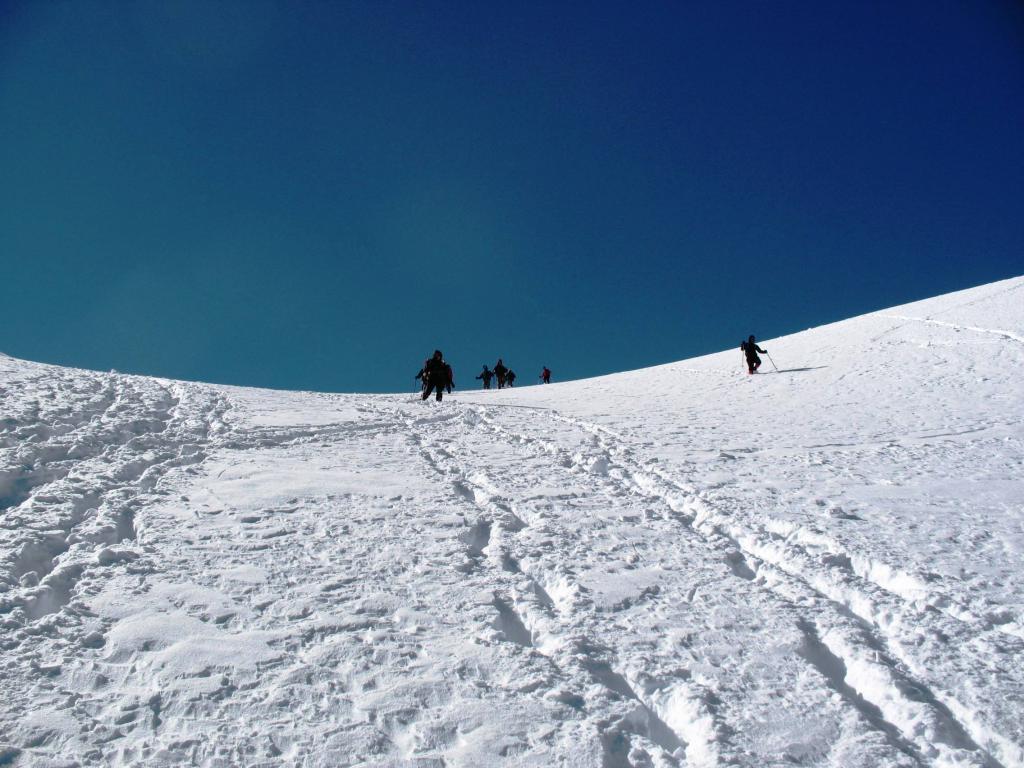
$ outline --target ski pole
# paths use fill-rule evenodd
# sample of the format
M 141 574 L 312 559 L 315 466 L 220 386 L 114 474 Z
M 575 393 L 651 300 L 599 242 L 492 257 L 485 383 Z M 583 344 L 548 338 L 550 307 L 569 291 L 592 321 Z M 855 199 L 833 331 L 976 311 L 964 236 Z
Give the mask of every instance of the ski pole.
M 774 368 L 776 372 L 780 372 L 770 355 L 767 351 L 765 351 L 766 357 L 767 355 Z

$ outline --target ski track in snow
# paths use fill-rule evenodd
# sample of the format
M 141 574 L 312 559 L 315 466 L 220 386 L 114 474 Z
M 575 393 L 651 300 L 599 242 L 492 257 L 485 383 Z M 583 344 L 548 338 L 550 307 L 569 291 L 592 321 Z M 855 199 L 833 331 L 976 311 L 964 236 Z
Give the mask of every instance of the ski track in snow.
M 466 393 L 439 405 L 406 397 L 267 392 L 73 370 L 0 359 L 0 765 L 596 766 L 1024 766 L 1024 598 L 1016 581 L 1024 551 L 1019 474 L 1024 462 L 1019 426 L 1024 409 L 1013 368 L 1024 361 L 1019 278 L 867 316 L 770 343 L 793 367 L 777 376 L 744 376 L 731 353 L 590 381 L 504 392 Z M 745 417 L 754 410 L 777 415 L 770 434 Z
M 562 464 L 583 466 L 589 471 L 618 478 L 630 491 L 664 504 L 681 524 L 697 532 L 728 565 L 736 576 L 745 580 L 754 580 L 757 574 L 773 566 L 788 575 L 798 575 L 801 586 L 811 591 L 810 601 L 833 602 L 827 592 L 842 594 L 842 590 L 815 589 L 815 579 L 801 572 L 798 554 L 765 551 L 762 541 L 772 539 L 763 532 L 737 531 L 721 516 L 710 511 L 695 494 L 616 458 L 618 452 L 601 438 L 607 432 L 596 425 L 566 420 L 598 437 L 596 452 L 568 454 L 563 451 L 560 459 Z M 921 698 L 921 685 L 900 674 L 892 661 L 883 659 L 883 669 L 874 671 L 875 677 L 882 676 L 882 691 L 870 691 L 871 681 L 865 679 L 862 692 L 854 687 L 851 701 L 858 707 L 881 713 L 889 709 L 900 724 L 894 725 L 876 716 L 886 730 L 895 733 L 904 732 L 909 738 L 896 744 L 912 754 L 943 754 L 944 742 L 977 750 L 962 728 L 937 701 L 921 706 L 907 700 L 904 690 L 912 691 L 915 699 Z M 853 612 L 851 605 L 869 601 L 862 592 L 851 598 L 841 597 L 834 600 L 839 607 L 828 628 L 831 633 L 845 630 L 846 635 L 855 637 L 852 647 L 837 638 L 834 644 L 843 649 L 834 661 L 848 670 L 859 659 L 842 657 L 857 654 L 868 657 L 867 664 L 878 662 L 878 651 L 885 644 L 867 630 L 868 621 Z M 781 574 L 768 573 L 763 582 L 790 602 L 808 602 L 808 596 L 794 592 L 794 584 L 772 584 Z M 809 622 L 797 621 L 807 637 L 807 647 L 820 648 L 819 631 Z M 927 734 L 918 749 L 906 748 L 923 721 Z M 820 651 L 811 652 L 804 647 L 799 653 L 808 657 L 820 658 Z M 561 452 L 551 444 L 541 442 L 542 448 L 557 454 Z M 844 619 L 856 619 L 848 627 L 836 626 Z M 512 432 L 508 437 L 525 441 L 531 439 Z M 858 643 L 857 635 L 865 635 Z
M 967 325 L 961 325 L 932 318 L 924 318 L 899 315 L 894 315 L 882 314 L 880 317 L 912 322 L 919 322 L 953 329 L 957 331 L 964 330 L 974 332 L 994 335 L 1018 342 L 1024 343 L 1024 336 L 1008 330 L 990 329 Z

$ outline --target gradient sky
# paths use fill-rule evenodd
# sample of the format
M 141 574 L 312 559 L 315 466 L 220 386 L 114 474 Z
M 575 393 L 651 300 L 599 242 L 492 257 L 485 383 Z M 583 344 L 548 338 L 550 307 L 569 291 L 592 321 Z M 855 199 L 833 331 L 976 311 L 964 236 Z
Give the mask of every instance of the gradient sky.
M 1024 273 L 1024 12 L 1017 2 L 649 2 L 641 3 L 321 2 L 0 2 L 0 352 L 38 361 L 226 383 L 338 391 L 411 391 L 418 364 L 437 346 L 447 352 L 462 386 L 500 355 L 529 383 L 546 363 L 559 380 L 640 367 L 733 347 L 750 332 L 767 338 L 911 300 Z

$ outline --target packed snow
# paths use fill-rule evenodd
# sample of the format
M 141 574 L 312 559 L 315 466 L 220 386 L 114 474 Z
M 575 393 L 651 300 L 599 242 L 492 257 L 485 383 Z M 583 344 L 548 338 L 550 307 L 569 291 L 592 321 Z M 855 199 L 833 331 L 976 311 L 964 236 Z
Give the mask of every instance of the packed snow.
M 76 370 L 0 358 L 0 765 L 33 766 L 683 766 L 1024 766 L 1024 386 L 1024 278 L 1016 278 L 767 341 L 763 373 L 747 375 L 739 349 L 659 367 L 563 384 L 459 393 L 438 403 L 403 395 L 381 396 L 272 392 Z

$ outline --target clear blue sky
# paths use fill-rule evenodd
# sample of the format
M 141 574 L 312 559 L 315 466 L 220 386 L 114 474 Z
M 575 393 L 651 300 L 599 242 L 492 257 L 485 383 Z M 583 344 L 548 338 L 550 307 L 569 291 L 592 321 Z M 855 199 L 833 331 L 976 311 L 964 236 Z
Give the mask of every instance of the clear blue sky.
M 1024 273 L 1024 10 L 1017 2 L 656 2 L 631 3 L 347 2 L 0 2 L 0 352 L 39 361 L 228 383 L 341 391 L 409 391 L 420 362 L 435 346 L 444 349 L 465 388 L 482 365 L 502 356 L 527 384 L 546 363 L 560 380 L 638 367 L 732 347 L 750 332 L 766 338 L 910 300 Z

